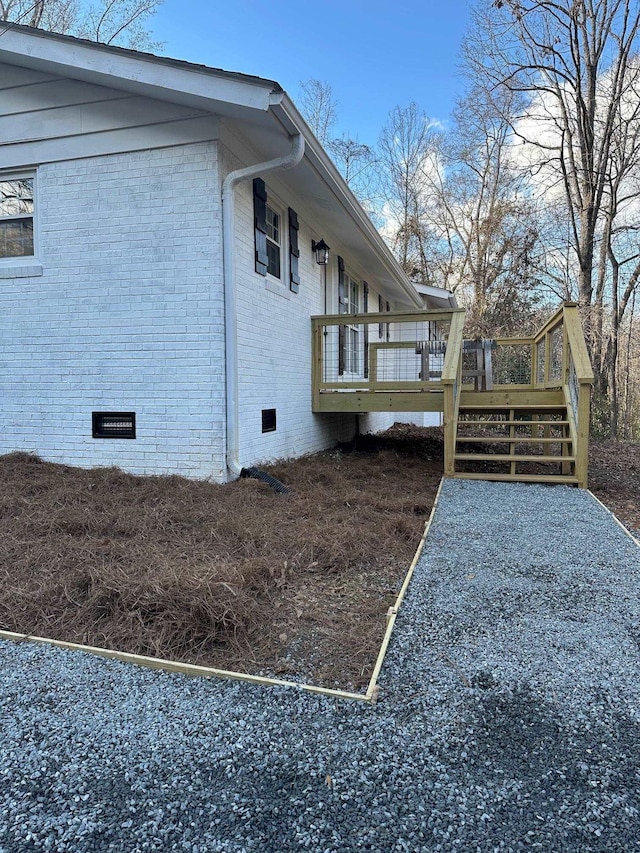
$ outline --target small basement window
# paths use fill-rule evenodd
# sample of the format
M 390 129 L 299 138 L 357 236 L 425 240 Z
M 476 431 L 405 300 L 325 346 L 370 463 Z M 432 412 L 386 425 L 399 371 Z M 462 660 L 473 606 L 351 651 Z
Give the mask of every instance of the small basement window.
M 276 409 L 262 409 L 262 433 L 276 431 Z
M 92 412 L 92 434 L 93 438 L 107 438 L 136 439 L 135 424 L 135 412 Z

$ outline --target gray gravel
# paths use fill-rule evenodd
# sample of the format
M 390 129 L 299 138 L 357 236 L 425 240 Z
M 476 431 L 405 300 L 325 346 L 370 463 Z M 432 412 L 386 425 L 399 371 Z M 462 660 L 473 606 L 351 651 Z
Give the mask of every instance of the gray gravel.
M 563 851 L 640 851 L 640 551 L 590 495 L 569 488 L 447 481 L 426 546 L 400 615 L 382 674 L 380 702 L 376 707 L 239 683 L 191 679 L 31 644 L 0 643 L 0 853 L 31 851 L 207 851 Z

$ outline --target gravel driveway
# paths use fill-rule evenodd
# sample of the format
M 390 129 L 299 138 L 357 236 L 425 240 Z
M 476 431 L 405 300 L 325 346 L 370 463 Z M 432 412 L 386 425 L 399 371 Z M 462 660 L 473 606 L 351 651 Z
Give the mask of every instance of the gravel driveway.
M 640 851 L 640 550 L 588 494 L 567 488 L 447 480 L 426 545 L 400 614 L 382 673 L 380 699 L 376 707 L 239 683 L 192 679 L 31 644 L 0 643 L 0 853 L 32 851 L 275 851 L 600 851 Z

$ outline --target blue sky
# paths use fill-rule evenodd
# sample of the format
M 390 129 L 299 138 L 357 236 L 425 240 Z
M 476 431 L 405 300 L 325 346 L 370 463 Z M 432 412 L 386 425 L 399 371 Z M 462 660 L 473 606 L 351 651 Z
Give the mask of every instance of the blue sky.
M 173 57 L 277 80 L 296 101 L 300 81 L 315 77 L 330 84 L 339 103 L 339 130 L 370 144 L 375 142 L 391 108 L 414 100 L 434 119 L 446 121 L 463 85 L 457 70 L 460 44 L 469 19 L 468 0 L 397 0 L 324 0 L 318 4 L 289 0 L 226 0 L 225 4 L 212 0 L 166 0 L 151 24 L 156 38 L 166 43 L 163 52 Z

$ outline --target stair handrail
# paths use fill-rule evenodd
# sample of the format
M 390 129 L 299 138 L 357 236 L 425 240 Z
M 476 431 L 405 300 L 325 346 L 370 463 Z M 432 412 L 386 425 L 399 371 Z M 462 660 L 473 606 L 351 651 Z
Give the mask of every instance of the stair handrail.
M 465 315 L 463 310 L 452 315 L 441 379 L 443 385 L 444 445 L 444 470 L 445 476 L 452 476 L 455 469 L 455 450 L 458 415 L 462 382 L 462 360 L 463 334 Z
M 564 311 L 565 307 L 574 305 L 576 304 L 567 302 L 560 306 L 554 313 L 540 328 L 534 335 L 534 343 L 538 343 L 544 336 L 562 322 L 564 315 Z
M 575 303 L 568 303 L 563 306 L 564 324 L 568 349 L 574 365 L 577 381 L 581 384 L 592 385 L 594 381 L 594 376 L 583 332 L 578 308 Z M 565 382 L 567 378 L 568 360 L 565 375 Z
M 446 348 L 441 379 L 442 385 L 454 385 L 458 375 L 458 366 L 462 356 L 463 331 L 464 327 L 465 315 L 464 309 L 457 309 L 452 312 L 450 328 Z
M 575 460 L 575 472 L 580 487 L 587 488 L 588 466 L 588 450 L 590 419 L 590 407 L 591 387 L 594 381 L 594 376 L 582 328 L 578 306 L 574 303 L 566 303 L 563 307 L 564 329 L 563 388 L 573 442 L 573 449 Z

